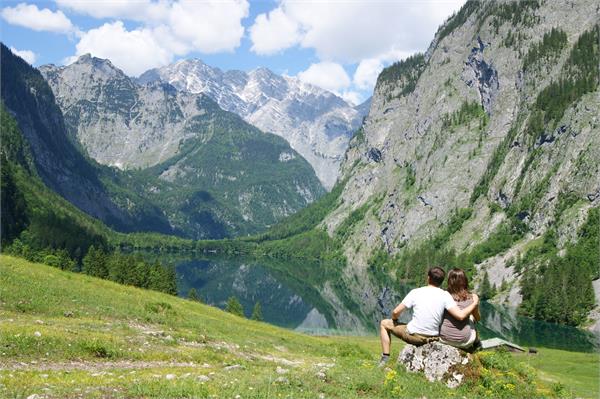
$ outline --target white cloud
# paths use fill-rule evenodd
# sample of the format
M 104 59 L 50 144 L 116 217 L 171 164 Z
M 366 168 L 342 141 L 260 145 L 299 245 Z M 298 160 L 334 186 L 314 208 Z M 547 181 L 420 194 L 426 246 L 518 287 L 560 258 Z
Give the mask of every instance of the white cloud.
M 258 54 L 272 54 L 284 49 L 288 48 L 298 43 L 300 39 L 300 35 L 298 31 L 298 23 L 286 15 L 280 7 L 268 13 L 268 14 L 259 14 L 250 29 L 250 37 L 253 44 L 251 50 Z
M 116 0 L 107 1 L 73 0 L 55 0 L 58 6 L 65 9 L 82 14 L 88 15 L 95 18 L 108 18 L 129 19 L 139 21 L 148 20 L 148 16 L 154 14 L 154 8 L 161 7 L 165 7 L 164 3 L 153 3 L 149 0 L 122 1 Z
M 120 20 L 113 23 L 107 23 L 99 27 L 83 33 L 79 42 L 76 46 L 76 55 L 79 56 L 88 53 L 100 58 L 108 58 L 115 65 L 123 70 L 127 74 L 136 76 L 151 68 L 168 64 L 173 60 L 173 53 L 162 46 L 156 38 L 152 30 L 143 28 L 127 31 Z
M 379 59 L 366 59 L 361 61 L 358 66 L 354 74 L 353 81 L 354 85 L 358 88 L 363 90 L 372 88 L 376 81 L 379 74 L 383 68 L 383 62 Z
M 293 26 L 293 21 L 298 26 L 294 34 L 300 35 L 299 43 L 302 47 L 314 49 L 321 60 L 351 63 L 359 62 L 367 58 L 377 58 L 395 48 L 405 51 L 425 50 L 437 28 L 452 11 L 458 9 L 465 0 L 427 1 L 415 2 L 385 1 L 305 2 L 307 1 L 282 0 L 277 9 L 270 12 L 267 18 L 264 13 L 259 15 L 250 30 L 259 29 L 272 34 L 251 36 L 254 51 L 260 53 L 262 48 L 271 48 L 273 37 L 279 33 L 286 37 L 294 36 L 288 31 L 284 31 L 278 21 L 284 18 L 291 21 L 288 26 Z M 295 45 L 298 41 L 289 40 L 278 43 L 277 51 Z M 282 15 L 276 19 L 272 15 Z
M 232 51 L 239 45 L 245 30 L 240 21 L 248 15 L 249 5 L 246 0 L 237 0 L 233 1 L 180 1 L 172 4 L 169 15 L 168 24 L 177 39 L 191 43 L 193 49 L 205 53 L 212 53 L 224 51 Z
M 29 50 L 19 50 L 13 47 L 10 47 L 11 52 L 20 57 L 30 64 L 34 64 L 37 58 L 35 53 Z
M 333 62 L 323 62 L 315 64 L 311 64 L 308 69 L 297 74 L 298 78 L 303 81 L 333 92 L 339 94 L 340 90 L 349 87 L 351 82 L 349 76 L 341 65 Z
M 132 2 L 116 1 L 107 2 L 72 0 L 56 0 L 60 7 L 97 18 L 118 18 L 118 21 L 107 23 L 99 27 L 80 34 L 80 39 L 76 46 L 76 55 L 65 60 L 71 61 L 81 54 L 89 53 L 101 58 L 108 58 L 118 67 L 130 75 L 138 75 L 148 69 L 165 65 L 172 61 L 175 56 L 183 56 L 194 51 L 205 53 L 230 52 L 239 46 L 245 30 L 241 22 L 248 14 L 249 8 L 248 0 L 217 0 L 197 1 L 189 0 L 171 1 L 161 0 L 157 1 L 141 0 Z M 139 27 L 128 31 L 121 20 L 140 21 Z
M 37 31 L 45 31 L 59 33 L 71 33 L 76 31 L 76 29 L 69 19 L 65 16 L 63 12 L 59 10 L 54 12 L 49 9 L 40 9 L 35 5 L 29 5 L 24 3 L 20 3 L 14 7 L 6 7 L 2 9 L 0 13 L 3 19 L 10 24 L 20 26 Z

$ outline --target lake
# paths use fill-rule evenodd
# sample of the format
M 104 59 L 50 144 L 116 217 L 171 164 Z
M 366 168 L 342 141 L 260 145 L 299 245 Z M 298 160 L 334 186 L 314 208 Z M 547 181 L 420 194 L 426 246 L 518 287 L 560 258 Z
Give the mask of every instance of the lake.
M 169 259 L 176 264 L 179 294 L 185 297 L 191 288 L 195 288 L 202 301 L 213 306 L 224 308 L 227 300 L 230 296 L 235 296 L 243 306 L 246 316 L 249 317 L 256 302 L 260 303 L 264 321 L 279 326 L 315 334 L 355 334 L 359 332 L 370 331 L 377 333 L 375 320 L 381 319 L 382 314 L 388 314 L 389 310 L 373 309 L 369 319 L 361 329 L 340 331 L 335 324 L 332 305 L 325 300 L 317 286 L 319 281 L 306 275 L 304 279 L 301 273 L 288 271 L 322 270 L 321 264 L 309 265 L 305 262 L 266 259 L 260 260 L 237 257 L 210 256 L 196 259 Z M 590 352 L 600 350 L 600 337 L 576 328 L 535 320 L 517 315 L 514 310 L 497 306 L 484 302 L 481 305 L 482 320 L 478 326 L 482 339 L 497 337 L 528 347 L 546 347 L 574 351 Z M 393 287 L 393 303 L 399 302 L 411 287 L 402 285 Z M 353 313 L 358 309 L 346 309 Z

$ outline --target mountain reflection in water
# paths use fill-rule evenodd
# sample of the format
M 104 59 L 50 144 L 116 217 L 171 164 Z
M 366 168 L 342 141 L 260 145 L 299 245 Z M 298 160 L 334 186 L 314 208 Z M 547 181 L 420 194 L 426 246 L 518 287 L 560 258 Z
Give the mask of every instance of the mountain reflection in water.
M 352 334 L 352 331 L 341 332 L 337 330 L 332 316 L 334 309 L 321 295 L 318 287 L 311 286 L 306 280 L 285 272 L 286 268 L 293 267 L 292 263 L 286 261 L 249 259 L 241 257 L 215 257 L 181 260 L 175 261 L 179 280 L 179 291 L 181 296 L 186 296 L 191 288 L 195 288 L 204 303 L 223 308 L 229 296 L 235 296 L 244 307 L 246 316 L 249 317 L 255 304 L 260 302 L 264 321 L 282 327 L 320 334 L 338 334 L 342 333 Z M 600 340 L 598 336 L 576 328 L 535 320 L 517 315 L 515 310 L 482 302 L 481 307 L 482 320 L 478 326 L 482 339 L 500 337 L 523 346 L 546 347 L 574 351 L 592 352 L 600 350 Z M 395 300 L 399 300 L 412 288 L 407 285 L 395 284 L 393 288 Z M 373 314 L 381 315 L 381 311 L 373 308 Z M 376 334 L 376 326 L 372 325 L 373 333 Z

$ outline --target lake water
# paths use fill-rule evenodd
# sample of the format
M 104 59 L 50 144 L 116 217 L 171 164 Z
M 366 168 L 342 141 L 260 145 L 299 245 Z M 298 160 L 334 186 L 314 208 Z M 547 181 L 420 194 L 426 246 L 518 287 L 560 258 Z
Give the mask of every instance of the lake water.
M 249 317 L 255 304 L 260 302 L 264 321 L 283 327 L 313 333 L 341 333 L 352 334 L 354 331 L 338 331 L 332 316 L 332 307 L 322 296 L 318 289 L 297 273 L 285 272 L 301 266 L 292 262 L 272 260 L 259 260 L 243 258 L 227 258 L 214 256 L 195 259 L 170 260 L 176 264 L 179 281 L 179 294 L 185 297 L 191 288 L 195 288 L 204 303 L 224 308 L 229 296 L 235 296 L 243 306 L 247 317 Z M 523 346 L 532 347 L 547 347 L 567 350 L 588 352 L 600 350 L 600 340 L 598 336 L 575 328 L 535 320 L 519 316 L 513 310 L 492 305 L 484 302 L 481 306 L 482 321 L 478 326 L 482 339 L 500 337 Z M 395 299 L 400 298 L 411 288 L 407 286 L 394 287 Z M 381 311 L 373 308 L 373 320 L 378 319 Z M 366 329 L 376 334 L 376 325 L 373 323 Z M 319 270 L 320 265 L 314 264 L 314 270 Z M 308 267 L 303 262 L 302 271 Z

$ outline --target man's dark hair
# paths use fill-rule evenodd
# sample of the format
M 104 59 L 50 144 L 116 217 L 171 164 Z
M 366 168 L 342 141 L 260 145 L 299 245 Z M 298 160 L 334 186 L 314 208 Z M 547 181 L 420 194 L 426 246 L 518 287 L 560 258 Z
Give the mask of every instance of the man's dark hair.
M 442 268 L 438 267 L 433 267 L 428 270 L 428 276 L 430 284 L 431 284 L 437 287 L 440 287 L 445 277 L 445 272 Z

